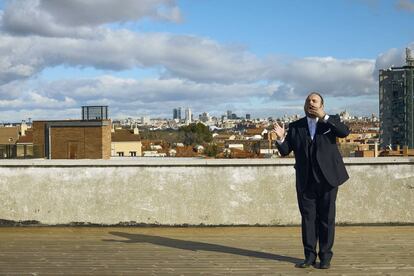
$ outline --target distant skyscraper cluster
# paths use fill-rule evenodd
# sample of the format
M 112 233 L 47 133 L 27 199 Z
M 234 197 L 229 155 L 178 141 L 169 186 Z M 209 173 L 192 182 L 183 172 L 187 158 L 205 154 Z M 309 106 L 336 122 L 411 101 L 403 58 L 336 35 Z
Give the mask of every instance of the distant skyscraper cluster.
M 227 119 L 232 120 L 239 118 L 237 116 L 237 115 L 230 110 L 227 110 Z
M 194 122 L 194 119 L 193 114 L 190 108 L 177 107 L 173 109 L 173 119 L 177 121 L 177 122 L 186 123 L 188 124 Z M 222 121 L 226 119 L 229 120 L 237 120 L 242 119 L 251 120 L 251 114 L 247 113 L 245 117 L 238 117 L 236 113 L 234 113 L 230 110 L 226 110 L 228 111 L 220 117 Z M 198 117 L 198 119 L 202 122 L 209 122 L 214 118 L 207 112 L 202 112 Z
M 184 111 L 184 117 L 181 115 L 183 115 L 182 112 L 183 108 L 182 107 L 178 107 L 173 109 L 173 119 L 180 121 L 183 120 L 187 123 L 192 123 L 193 119 L 192 114 L 192 112 L 190 108 L 185 108 Z
M 188 124 L 194 122 L 192 111 L 190 108 L 186 108 L 178 107 L 173 109 L 173 119 L 177 121 L 178 122 L 183 122 Z M 245 118 L 240 118 L 234 113 L 230 110 L 226 110 L 228 111 L 221 117 L 222 119 L 233 120 L 243 119 Z M 213 117 L 208 113 L 206 112 L 202 112 L 198 117 L 199 120 L 203 122 L 209 122 L 215 117 Z M 251 116 L 250 114 L 246 114 L 245 119 L 247 120 L 251 120 Z

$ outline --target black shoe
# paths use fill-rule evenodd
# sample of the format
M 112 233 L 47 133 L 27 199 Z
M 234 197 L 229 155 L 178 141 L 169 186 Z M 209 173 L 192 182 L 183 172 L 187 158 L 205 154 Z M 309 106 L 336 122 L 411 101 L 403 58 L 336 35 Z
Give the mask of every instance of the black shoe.
M 315 265 L 315 261 L 310 261 L 312 260 L 305 259 L 304 261 L 296 265 L 296 267 L 301 268 L 308 268 Z
M 330 267 L 331 266 L 329 261 L 321 261 L 320 264 L 319 268 L 322 269 L 329 269 Z

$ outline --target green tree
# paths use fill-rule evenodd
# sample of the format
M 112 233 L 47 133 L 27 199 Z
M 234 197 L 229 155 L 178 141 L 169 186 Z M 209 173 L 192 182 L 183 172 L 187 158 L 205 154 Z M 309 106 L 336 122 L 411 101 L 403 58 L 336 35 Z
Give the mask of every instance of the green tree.
M 204 152 L 207 156 L 212 157 L 214 157 L 219 153 L 219 149 L 217 145 L 212 143 L 210 144 L 208 144 L 205 148 Z
M 196 123 L 198 124 L 189 124 L 188 126 L 184 126 L 179 129 L 180 132 L 183 133 L 183 143 L 188 146 L 189 145 L 201 144 L 208 143 L 212 141 L 212 135 L 208 127 L 201 123 Z

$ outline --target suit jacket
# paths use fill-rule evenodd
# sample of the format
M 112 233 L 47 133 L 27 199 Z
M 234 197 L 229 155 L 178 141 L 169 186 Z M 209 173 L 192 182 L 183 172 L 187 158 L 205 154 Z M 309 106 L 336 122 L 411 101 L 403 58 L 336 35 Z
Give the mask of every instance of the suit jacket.
M 341 156 L 336 143 L 336 137 L 345 137 L 349 134 L 349 130 L 347 126 L 341 122 L 339 116 L 335 115 L 330 115 L 327 121 L 318 120 L 313 143 L 316 143 L 316 159 L 323 175 L 327 181 L 331 186 L 336 187 L 344 183 L 349 178 Z M 284 142 L 277 146 L 282 156 L 288 155 L 292 150 L 295 156 L 296 182 L 296 188 L 300 191 L 304 191 L 308 181 L 308 176 L 311 172 L 310 164 L 309 147 L 312 141 L 310 136 L 307 119 L 308 118 L 304 117 L 294 122 L 289 124 L 289 128 L 286 136 Z

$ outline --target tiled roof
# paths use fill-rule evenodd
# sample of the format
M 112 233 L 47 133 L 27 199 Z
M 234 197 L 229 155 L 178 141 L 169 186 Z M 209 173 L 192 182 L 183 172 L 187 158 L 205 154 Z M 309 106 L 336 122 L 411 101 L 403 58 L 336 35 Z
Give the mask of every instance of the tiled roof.
M 229 139 L 232 135 L 233 137 L 233 134 L 221 134 L 214 136 L 213 139 L 218 140 L 220 139 L 223 140 Z
M 255 128 L 253 129 L 246 129 L 245 134 L 246 135 L 261 135 L 264 130 L 264 128 Z
M 124 129 L 115 129 L 115 132 L 112 132 L 111 135 L 112 142 L 126 142 L 141 141 L 140 135 L 133 134 L 130 130 Z
M 18 143 L 22 144 L 23 143 L 33 143 L 33 131 L 26 131 L 25 136 L 20 136 L 17 142 Z

